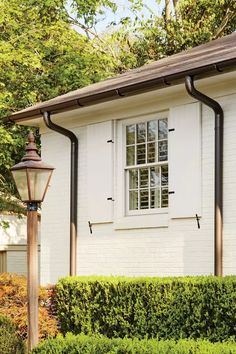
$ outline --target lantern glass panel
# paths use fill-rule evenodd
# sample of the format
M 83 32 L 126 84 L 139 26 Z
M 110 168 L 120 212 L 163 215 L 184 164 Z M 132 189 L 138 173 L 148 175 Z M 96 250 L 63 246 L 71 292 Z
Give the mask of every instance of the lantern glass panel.
M 28 186 L 27 179 L 27 175 L 26 170 L 13 170 L 12 172 L 17 188 L 18 191 L 22 201 L 29 201 Z
M 37 202 L 43 201 L 43 199 L 45 195 L 52 172 L 52 170 L 31 169 L 27 169 L 28 179 L 29 177 L 30 196 L 30 200 L 33 201 L 39 201 Z

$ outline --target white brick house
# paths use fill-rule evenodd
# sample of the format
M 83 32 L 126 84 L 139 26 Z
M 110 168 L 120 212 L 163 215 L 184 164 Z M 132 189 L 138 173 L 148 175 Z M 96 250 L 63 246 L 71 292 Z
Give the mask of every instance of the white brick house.
M 9 272 L 14 273 L 21 275 L 26 275 L 27 273 L 27 225 L 25 216 L 20 217 L 14 214 L 6 213 L 1 212 L 0 217 L 0 274 L 5 272 Z M 40 244 L 38 247 L 40 253 Z M 40 243 L 40 236 L 39 241 Z
M 11 116 L 16 122 L 40 127 L 42 142 L 42 159 L 56 168 L 42 210 L 41 239 L 41 283 L 53 283 L 60 277 L 69 274 L 69 255 L 70 239 L 69 235 L 70 209 L 70 140 L 46 127 L 42 117 L 43 112 L 50 112 L 53 122 L 71 131 L 78 137 L 79 145 L 78 170 L 78 213 L 77 274 L 82 275 L 96 274 L 101 275 L 157 276 L 214 274 L 215 227 L 214 210 L 215 161 L 214 124 L 214 113 L 212 109 L 187 93 L 184 82 L 187 75 L 193 77 L 197 89 L 220 104 L 224 112 L 223 179 L 223 274 L 236 274 L 236 39 L 236 33 L 229 36 L 129 72 L 112 79 L 78 90 L 26 109 Z

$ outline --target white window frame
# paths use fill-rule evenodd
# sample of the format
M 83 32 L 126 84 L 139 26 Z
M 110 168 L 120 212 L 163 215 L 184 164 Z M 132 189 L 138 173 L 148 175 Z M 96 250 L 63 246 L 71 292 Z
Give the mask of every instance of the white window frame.
M 168 207 L 151 208 L 134 210 L 130 210 L 129 207 L 129 191 L 128 187 L 129 183 L 129 173 L 127 173 L 129 170 L 134 169 L 148 168 L 165 166 L 169 164 L 168 159 L 166 161 L 154 162 L 153 163 L 137 164 L 128 166 L 126 163 L 127 156 L 126 155 L 126 150 L 127 146 L 125 143 L 125 148 L 124 150 L 125 156 L 123 157 L 125 165 L 124 170 L 125 170 L 124 175 L 125 173 L 125 189 L 126 193 L 125 197 L 126 203 L 125 207 L 126 215 L 135 215 L 152 214 L 156 214 L 156 213 L 165 211 Z M 146 135 L 147 133 L 147 123 L 153 120 L 157 121 L 163 119 L 167 119 L 166 115 L 155 119 L 144 119 L 138 122 L 133 122 L 130 124 L 126 123 L 123 127 L 123 141 L 126 142 L 126 128 L 128 125 L 132 125 L 140 123 L 146 123 Z M 137 145 L 139 145 L 140 144 L 135 144 L 135 156 L 136 158 Z M 158 140 L 154 142 L 158 145 L 159 141 L 163 141 L 158 139 Z M 150 189 L 150 182 L 149 180 L 149 185 L 147 189 Z M 138 192 L 140 191 L 140 188 L 137 188 Z M 167 144 L 168 142 L 168 134 L 167 136 Z M 146 147 L 147 145 L 147 140 L 145 143 Z M 150 203 L 150 199 L 149 197 L 149 201 Z
M 115 167 L 114 176 L 116 176 L 115 191 L 115 214 L 114 225 L 115 229 L 126 229 L 147 228 L 168 227 L 169 221 L 168 213 L 170 208 L 166 207 L 164 208 L 146 209 L 128 211 L 127 207 L 128 203 L 127 183 L 126 162 L 126 126 L 128 125 L 160 119 L 168 119 L 168 111 L 163 111 L 131 118 L 120 120 L 116 122 L 115 134 L 117 143 L 115 157 Z M 158 163 L 151 163 L 150 166 L 164 165 L 168 164 L 168 160 Z M 146 163 L 144 167 L 147 167 Z

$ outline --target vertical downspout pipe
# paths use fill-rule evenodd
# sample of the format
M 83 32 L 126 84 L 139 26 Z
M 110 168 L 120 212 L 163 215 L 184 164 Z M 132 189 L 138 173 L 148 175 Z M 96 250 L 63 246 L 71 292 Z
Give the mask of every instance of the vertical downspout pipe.
M 195 89 L 194 84 L 193 78 L 190 76 L 186 76 L 185 80 L 185 84 L 188 94 L 209 107 L 214 111 L 215 117 L 215 173 L 214 188 L 215 192 L 214 215 L 214 275 L 219 276 L 223 276 L 223 137 L 224 115 L 223 110 L 219 103 Z
M 69 138 L 71 143 L 71 159 L 70 182 L 70 270 L 69 272 L 70 276 L 76 275 L 76 271 L 77 237 L 77 213 L 78 191 L 78 140 L 75 134 L 69 130 L 66 129 L 56 124 L 51 121 L 50 112 L 43 112 L 43 119 L 45 123 L 48 128 L 61 134 Z

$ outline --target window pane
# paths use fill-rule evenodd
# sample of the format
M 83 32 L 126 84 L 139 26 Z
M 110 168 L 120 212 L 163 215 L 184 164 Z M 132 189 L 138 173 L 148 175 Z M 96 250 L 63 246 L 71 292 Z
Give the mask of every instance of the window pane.
M 137 125 L 137 143 L 141 143 L 146 141 L 146 128 L 145 123 L 140 123 L 138 124 Z
M 138 188 L 138 170 L 130 170 L 129 173 L 129 189 L 134 189 Z
M 149 209 L 149 190 L 140 190 L 140 209 Z
M 166 139 L 167 139 L 168 135 L 168 126 L 167 119 L 161 119 L 157 122 L 159 122 L 158 137 L 159 140 Z
M 159 208 L 160 206 L 160 189 L 156 188 L 157 189 L 151 189 L 150 192 L 150 208 Z
M 146 145 L 144 144 L 140 144 L 142 145 L 137 145 L 137 164 L 142 164 L 146 163 Z
M 148 187 L 149 186 L 149 182 L 148 169 L 140 169 L 140 188 Z
M 156 161 L 156 144 L 155 142 L 153 143 L 148 143 L 147 146 L 147 157 L 148 161 L 146 162 L 151 163 Z
M 127 148 L 127 165 L 135 165 L 135 146 L 130 146 L 128 147 Z
M 128 145 L 135 144 L 135 125 L 128 125 L 130 126 L 126 126 L 126 144 Z
M 168 189 L 165 188 L 165 190 L 163 187 L 162 192 L 162 198 L 161 207 L 168 207 Z
M 168 158 L 168 150 L 167 150 L 168 148 L 167 141 L 162 141 L 158 143 L 158 160 L 161 161 L 166 161 Z
M 130 191 L 129 194 L 129 210 L 137 210 L 138 208 L 138 191 Z
M 157 121 L 150 121 L 147 123 L 148 131 L 148 141 L 153 141 L 157 140 Z
M 160 176 L 159 167 L 151 167 L 150 170 L 150 185 L 151 187 L 155 187 L 160 186 Z
M 164 186 L 168 186 L 168 166 L 166 165 L 167 166 L 162 166 L 161 169 L 161 185 Z

